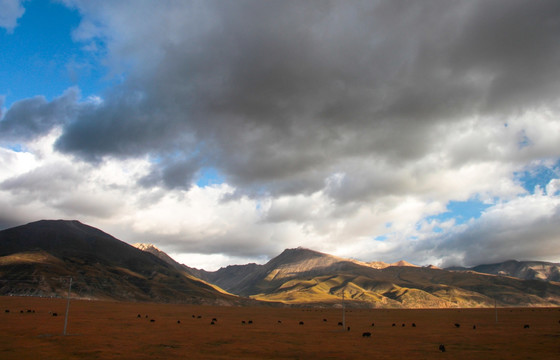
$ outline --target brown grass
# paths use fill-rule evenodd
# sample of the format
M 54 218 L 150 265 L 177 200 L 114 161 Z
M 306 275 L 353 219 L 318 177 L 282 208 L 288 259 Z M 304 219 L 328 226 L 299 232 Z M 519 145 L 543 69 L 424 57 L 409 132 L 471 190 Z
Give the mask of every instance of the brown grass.
M 62 336 L 66 303 L 64 299 L 0 297 L 0 359 L 231 359 L 560 359 L 560 308 L 529 308 L 498 309 L 499 322 L 495 322 L 494 309 L 378 310 L 349 309 L 346 313 L 346 322 L 351 331 L 344 331 L 337 324 L 341 319 L 341 309 L 307 309 L 252 307 L 222 307 L 91 301 L 71 301 L 67 336 Z M 440 344 L 445 344 L 446 352 L 442 354 L 438 349 Z M 371 338 L 362 338 L 362 332 L 372 333 Z M 216 325 L 210 325 L 212 318 L 217 318 Z M 58 312 L 55 318 L 49 312 Z M 458 328 L 454 327 L 455 322 L 462 325 Z M 254 321 L 251 325 L 243 322 Z

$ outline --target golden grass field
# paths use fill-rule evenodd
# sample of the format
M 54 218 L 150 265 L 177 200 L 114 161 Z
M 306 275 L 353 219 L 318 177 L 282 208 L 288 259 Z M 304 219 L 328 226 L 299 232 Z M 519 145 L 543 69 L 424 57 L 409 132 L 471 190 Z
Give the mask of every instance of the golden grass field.
M 456 309 L 422 310 L 346 309 L 346 323 L 350 331 L 343 330 L 338 324 L 342 316 L 341 309 L 319 309 L 252 307 L 225 307 L 71 300 L 66 337 L 62 336 L 66 300 L 25 297 L 0 297 L 0 359 L 268 359 L 560 359 L 560 308 L 499 308 L 497 324 L 494 309 Z M 442 353 L 437 347 L 444 343 L 446 351 Z M 371 338 L 362 337 L 363 332 L 371 332 Z M 211 326 L 213 317 L 218 320 Z

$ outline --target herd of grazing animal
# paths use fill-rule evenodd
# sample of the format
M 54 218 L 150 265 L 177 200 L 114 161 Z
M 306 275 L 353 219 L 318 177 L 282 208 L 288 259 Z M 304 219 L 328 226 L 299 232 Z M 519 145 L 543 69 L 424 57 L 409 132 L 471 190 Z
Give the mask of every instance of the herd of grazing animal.
M 35 310 L 27 309 L 26 311 L 22 310 L 19 311 L 20 314 L 36 314 Z M 363 338 L 371 338 L 373 334 L 369 331 L 361 333 Z M 253 324 L 253 320 L 242 320 L 240 324 Z M 446 351 L 445 345 L 440 343 L 439 347 L 439 351 L 444 352 Z M 210 325 L 215 325 L 219 320 L 215 317 L 211 319 Z M 192 315 L 192 319 L 202 319 L 202 315 Z M 58 316 L 58 313 L 50 311 L 49 314 L 54 317 Z M 527 329 L 531 328 L 529 324 L 524 324 L 522 328 Z M 457 323 L 453 323 L 455 328 L 460 328 L 461 324 Z M 4 313 L 8 314 L 11 313 L 11 309 L 5 309 Z M 304 321 L 299 321 L 299 325 L 302 326 L 304 325 Z M 416 328 L 416 323 L 411 323 L 411 327 Z M 148 322 L 154 323 L 155 319 L 151 318 Z M 141 319 L 142 315 L 137 313 L 137 318 Z M 343 326 L 343 322 L 338 322 L 338 326 Z M 471 329 L 476 330 L 476 325 L 473 325 Z M 150 317 L 146 314 L 143 318 L 147 319 Z M 181 324 L 181 320 L 176 320 L 177 324 Z M 375 327 L 375 323 L 371 322 L 371 327 Z M 397 327 L 396 323 L 392 323 L 392 327 Z M 322 321 L 327 323 L 327 319 L 323 318 Z M 282 325 L 282 321 L 278 320 L 277 323 Z M 401 327 L 405 327 L 406 323 L 402 323 Z M 350 327 L 347 327 L 346 331 L 350 331 Z M 558 322 L 560 325 L 560 320 Z
M 373 334 L 369 331 L 361 333 L 363 338 L 371 338 Z M 446 352 L 445 344 L 440 344 L 438 348 L 440 352 Z M 249 324 L 253 324 L 253 320 L 242 320 L 241 323 L 242 325 Z M 212 318 L 210 325 L 214 325 L 218 322 L 217 318 Z M 192 315 L 192 319 L 200 319 L 203 317 L 200 315 L 196 316 Z M 461 324 L 457 323 L 453 323 L 455 328 L 460 328 Z M 412 328 L 416 328 L 418 326 L 414 322 L 410 324 Z M 304 321 L 299 321 L 298 325 L 302 326 L 305 324 Z M 526 329 L 530 328 L 529 324 L 525 324 L 524 327 Z M 282 324 L 282 320 L 277 320 L 277 324 Z M 343 326 L 343 322 L 338 322 L 338 326 Z M 400 327 L 404 327 L 407 325 L 403 322 Z M 471 329 L 476 330 L 476 325 L 473 325 Z M 371 322 L 371 327 L 375 326 L 375 322 Z M 397 327 L 396 323 L 392 323 L 392 327 Z M 323 318 L 322 321 L 327 323 L 327 319 Z M 181 320 L 177 320 L 177 324 L 181 324 Z M 347 327 L 346 331 L 350 331 L 351 327 Z M 155 320 L 151 318 L 150 322 L 155 322 Z M 141 318 L 140 313 L 136 317 Z M 6 310 L 7 314 L 10 310 Z M 56 316 L 55 312 L 52 316 Z M 145 316 L 148 318 L 148 315 Z

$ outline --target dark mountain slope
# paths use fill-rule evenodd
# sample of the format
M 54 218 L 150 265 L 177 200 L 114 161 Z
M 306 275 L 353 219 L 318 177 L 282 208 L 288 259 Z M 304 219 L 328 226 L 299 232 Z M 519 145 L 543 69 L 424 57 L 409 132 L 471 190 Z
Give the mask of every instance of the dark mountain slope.
M 143 301 L 233 304 L 243 302 L 239 298 L 219 292 L 215 288 L 172 266 L 152 254 L 137 249 L 99 230 L 76 221 L 53 220 L 44 220 L 13 228 L 0 231 L 0 294 L 51 296 L 61 296 L 66 294 L 68 277 L 72 277 L 73 281 L 72 287 L 73 297 Z

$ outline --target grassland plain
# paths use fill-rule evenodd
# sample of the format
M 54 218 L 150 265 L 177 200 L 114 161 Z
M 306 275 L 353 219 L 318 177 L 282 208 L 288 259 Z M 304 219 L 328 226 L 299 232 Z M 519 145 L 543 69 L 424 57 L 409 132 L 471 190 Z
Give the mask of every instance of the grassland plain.
M 560 308 L 498 308 L 498 323 L 493 309 L 346 309 L 347 331 L 337 324 L 343 319 L 341 309 L 245 307 L 226 307 L 75 300 L 71 301 L 66 337 L 62 336 L 66 303 L 64 299 L 24 297 L 0 297 L 0 359 L 288 359 L 556 359 L 560 358 Z M 439 352 L 439 344 L 445 345 L 446 352 Z M 372 337 L 362 337 L 363 332 L 370 332 Z

